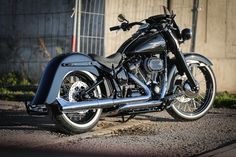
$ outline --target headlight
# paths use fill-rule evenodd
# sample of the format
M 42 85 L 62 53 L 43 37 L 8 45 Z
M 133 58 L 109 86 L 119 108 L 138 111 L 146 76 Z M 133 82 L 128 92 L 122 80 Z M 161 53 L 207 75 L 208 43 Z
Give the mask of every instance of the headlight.
M 181 34 L 184 41 L 187 40 L 188 40 L 192 37 L 192 33 L 191 29 L 187 28 L 186 28 L 182 30 Z

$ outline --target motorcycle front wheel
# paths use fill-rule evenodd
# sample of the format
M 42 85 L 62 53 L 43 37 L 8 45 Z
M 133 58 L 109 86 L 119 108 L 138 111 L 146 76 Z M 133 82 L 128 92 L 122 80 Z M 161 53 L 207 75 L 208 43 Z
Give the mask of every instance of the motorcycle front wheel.
M 198 61 L 192 60 L 186 60 L 188 66 L 190 70 L 190 71 L 197 82 L 200 88 L 196 95 L 192 96 L 188 96 L 188 94 L 184 94 L 183 96 L 177 98 L 170 103 L 169 108 L 167 108 L 167 112 L 173 117 L 178 120 L 183 121 L 196 120 L 204 116 L 211 107 L 214 101 L 216 90 L 216 82 L 215 77 L 213 71 L 210 66 L 209 66 L 204 63 Z M 187 79 L 186 75 L 180 76 L 177 71 L 177 69 L 171 83 L 172 87 L 171 88 L 173 93 L 186 93 L 185 89 L 184 88 L 184 83 L 186 83 Z
M 52 117 L 56 124 L 60 129 L 62 131 L 66 133 L 73 134 L 83 133 L 88 131 L 92 129 L 98 122 L 101 114 L 102 113 L 102 109 L 83 110 L 79 110 L 74 112 L 60 112 L 52 106 L 49 110 Z M 80 93 L 85 90 L 89 88 L 95 81 L 96 83 L 96 77 L 92 74 L 86 71 L 78 71 L 76 72 L 72 72 L 65 77 L 61 85 L 60 91 L 58 95 L 58 97 L 70 102 L 86 101 L 86 99 L 97 99 L 101 98 L 101 90 L 99 86 L 96 87 L 94 91 L 90 93 L 90 96 L 83 100 L 79 100 L 81 99 Z

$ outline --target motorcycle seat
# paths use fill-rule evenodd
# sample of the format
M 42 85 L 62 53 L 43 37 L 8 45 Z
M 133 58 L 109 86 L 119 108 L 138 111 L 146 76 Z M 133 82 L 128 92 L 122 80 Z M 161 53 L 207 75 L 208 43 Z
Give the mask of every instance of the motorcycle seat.
M 97 61 L 101 64 L 109 68 L 112 68 L 112 66 L 117 67 L 119 64 L 122 58 L 122 54 L 118 52 L 116 53 L 115 53 L 107 57 L 99 56 L 95 54 L 90 54 L 89 56 L 93 58 L 93 59 Z

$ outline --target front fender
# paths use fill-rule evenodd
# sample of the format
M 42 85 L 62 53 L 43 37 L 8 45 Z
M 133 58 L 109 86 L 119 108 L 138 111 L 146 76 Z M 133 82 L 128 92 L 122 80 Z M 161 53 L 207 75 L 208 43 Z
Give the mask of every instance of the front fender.
M 184 56 L 186 60 L 194 60 L 200 62 L 200 63 L 204 63 L 208 66 L 212 66 L 213 65 L 211 61 L 209 59 L 202 55 L 197 53 L 185 53 Z M 176 61 L 175 57 L 174 59 L 173 59 L 169 62 L 173 63 L 169 66 L 168 71 L 168 76 L 167 91 L 169 91 L 171 81 L 177 69 L 175 64 L 174 64 Z
M 185 54 L 184 55 L 185 59 L 188 60 L 194 60 L 204 63 L 209 66 L 212 66 L 213 65 L 211 61 L 209 59 L 202 55 L 197 53 L 187 53 Z
M 54 103 L 58 95 L 60 88 L 60 87 L 65 76 L 69 73 L 75 71 L 82 71 L 80 70 L 88 71 L 98 77 L 100 74 L 97 68 L 99 65 L 97 62 L 92 60 L 89 56 L 79 53 L 69 53 L 67 54 L 63 54 L 58 56 L 54 58 L 48 63 L 42 76 L 35 96 L 31 104 L 32 105 L 46 104 L 50 104 Z

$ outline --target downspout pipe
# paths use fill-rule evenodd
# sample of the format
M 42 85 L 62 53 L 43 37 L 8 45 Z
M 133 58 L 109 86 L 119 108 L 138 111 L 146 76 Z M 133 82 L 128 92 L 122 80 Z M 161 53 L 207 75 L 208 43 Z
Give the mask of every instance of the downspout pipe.
M 74 17 L 73 31 L 72 40 L 72 50 L 71 48 L 72 52 L 76 52 L 77 50 L 77 45 L 76 47 L 77 43 L 77 37 L 76 39 L 77 33 L 77 24 L 78 10 L 78 0 L 75 0 L 74 14 L 72 14 Z
M 76 33 L 77 41 L 77 45 L 76 43 L 77 47 L 76 45 L 77 49 L 77 52 L 80 52 L 80 39 L 81 35 L 80 37 L 81 32 L 80 34 L 81 29 L 80 25 L 81 27 L 81 14 L 82 0 L 76 0 L 78 1 L 77 4 L 77 35 Z
M 172 2 L 173 4 L 173 0 L 167 0 L 167 8 L 170 12 L 173 8 L 173 6 L 171 5 L 173 5 Z
M 197 28 L 198 14 L 199 4 L 199 0 L 194 0 L 193 3 L 193 7 L 192 12 L 193 10 L 192 25 L 192 37 L 190 49 L 190 52 L 194 52 L 195 50 L 196 38 Z

